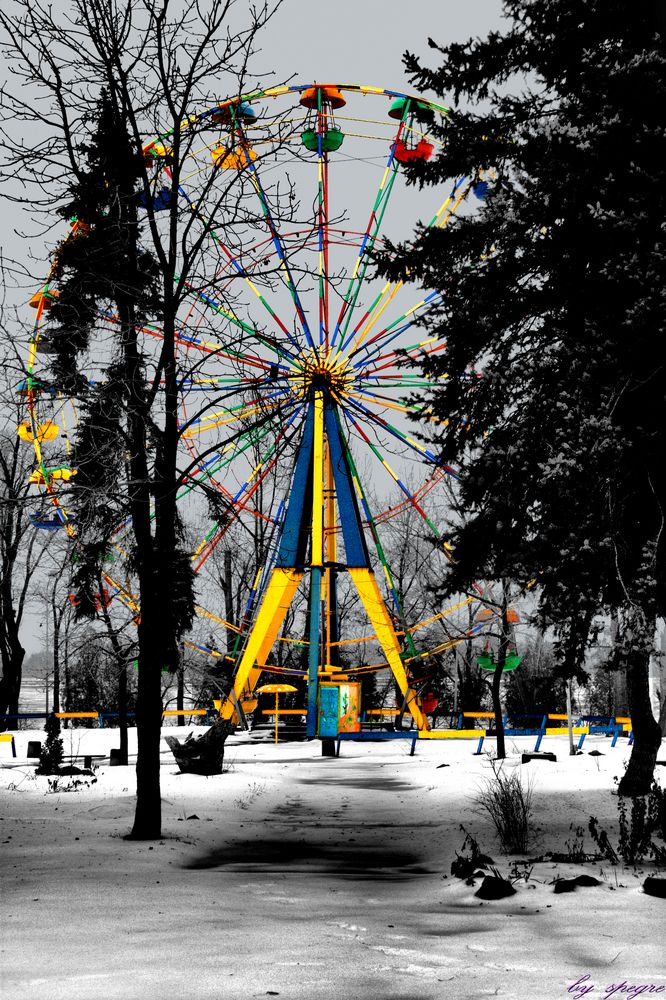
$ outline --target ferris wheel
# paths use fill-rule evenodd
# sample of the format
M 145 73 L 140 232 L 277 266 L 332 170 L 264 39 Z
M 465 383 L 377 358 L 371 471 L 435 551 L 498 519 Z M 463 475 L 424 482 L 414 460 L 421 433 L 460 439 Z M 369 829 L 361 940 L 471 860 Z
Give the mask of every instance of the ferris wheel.
M 424 194 L 406 184 L 405 165 L 436 155 L 438 144 L 430 129 L 448 110 L 419 96 L 379 88 L 345 84 L 301 84 L 253 92 L 188 117 L 179 128 L 188 141 L 177 195 L 187 239 L 201 245 L 196 265 L 188 274 L 177 334 L 183 476 L 179 499 L 185 506 L 199 487 L 219 494 L 221 510 L 192 552 L 192 566 L 198 573 L 236 521 L 261 517 L 270 521 L 273 541 L 248 597 L 231 661 L 231 691 L 220 710 L 230 720 L 255 704 L 254 693 L 299 587 L 308 587 L 307 734 L 316 735 L 318 687 L 342 675 L 341 648 L 358 638 L 341 635 L 337 610 L 338 581 L 344 573 L 354 587 L 384 659 L 377 667 L 390 671 L 418 728 L 427 729 L 414 663 L 455 643 L 450 639 L 422 652 L 413 639 L 423 622 L 408 622 L 382 542 L 383 525 L 409 510 L 435 541 L 433 559 L 451 558 L 435 498 L 457 478 L 455 470 L 443 464 L 410 420 L 421 409 L 417 398 L 432 385 L 421 369 L 422 360 L 445 349 L 445 342 L 424 335 L 418 323 L 441 299 L 398 281 L 379 281 L 372 257 L 390 239 L 409 239 L 418 220 L 427 228 L 444 226 L 470 195 L 482 198 L 487 184 L 461 177 L 426 211 Z M 21 392 L 27 409 L 18 433 L 34 446 L 36 461 L 31 480 L 43 502 L 33 517 L 35 528 L 76 536 L 76 525 L 67 511 L 66 489 L 76 472 L 69 462 L 78 416 L 75 401 L 62 396 L 48 379 L 49 308 L 59 290 L 48 282 L 31 299 L 36 315 Z M 172 132 L 147 143 L 143 152 L 152 174 L 150 191 L 137 194 L 137 207 L 154 226 L 172 205 Z M 99 602 L 115 598 L 133 614 L 140 612 L 132 590 L 110 564 Z M 289 485 L 268 514 L 257 507 L 256 490 L 279 468 Z M 153 323 L 142 331 L 146 356 L 159 350 L 162 331 Z M 102 364 L 92 350 L 88 357 L 91 382 Z M 112 331 L 114 316 L 100 314 L 100 330 Z M 124 523 L 117 528 L 117 560 L 122 559 Z M 229 217 L 229 191 L 236 191 L 237 211 Z M 200 607 L 207 620 L 224 620 Z

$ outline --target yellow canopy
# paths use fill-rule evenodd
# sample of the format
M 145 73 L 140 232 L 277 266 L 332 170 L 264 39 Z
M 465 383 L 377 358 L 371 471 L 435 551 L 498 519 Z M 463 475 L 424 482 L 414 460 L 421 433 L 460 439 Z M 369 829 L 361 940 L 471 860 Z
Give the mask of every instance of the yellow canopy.
M 260 694 L 277 694 L 297 691 L 297 688 L 291 685 L 278 683 L 276 684 L 267 684 L 255 689 L 255 693 Z
M 36 435 L 33 435 L 32 421 L 25 421 L 18 425 L 17 431 L 18 435 L 22 440 L 31 441 L 36 437 L 38 441 L 53 441 L 58 435 L 60 429 L 56 424 L 50 421 L 36 425 Z

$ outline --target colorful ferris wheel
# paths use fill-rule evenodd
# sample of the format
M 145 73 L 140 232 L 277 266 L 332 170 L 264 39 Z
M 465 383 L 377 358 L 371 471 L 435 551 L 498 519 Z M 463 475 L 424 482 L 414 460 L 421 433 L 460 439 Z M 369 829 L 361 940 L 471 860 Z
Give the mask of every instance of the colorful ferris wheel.
M 372 256 L 390 240 L 410 238 L 417 220 L 427 227 L 443 227 L 471 194 L 484 197 L 486 183 L 460 177 L 426 213 L 423 194 L 405 182 L 405 165 L 432 157 L 438 144 L 430 129 L 448 110 L 418 96 L 378 88 L 343 84 L 310 84 L 271 88 L 221 103 L 180 123 L 187 141 L 177 198 L 186 240 L 199 240 L 200 252 L 187 277 L 177 335 L 183 477 L 179 500 L 185 507 L 200 489 L 219 495 L 218 514 L 191 555 L 197 573 L 235 523 L 263 517 L 271 526 L 271 545 L 249 595 L 230 661 L 231 689 L 220 710 L 225 718 L 236 718 L 252 705 L 260 676 L 271 671 L 271 653 L 299 588 L 307 587 L 307 731 L 316 735 L 319 687 L 344 675 L 340 649 L 358 638 L 340 635 L 338 584 L 343 573 L 357 592 L 372 636 L 385 657 L 378 668 L 390 671 L 419 730 L 428 728 L 414 665 L 457 642 L 449 638 L 422 652 L 413 638 L 424 622 L 408 622 L 382 541 L 383 525 L 409 511 L 419 518 L 433 540 L 433 559 L 450 559 L 438 498 L 456 478 L 455 470 L 443 464 L 411 421 L 430 382 L 421 372 L 421 359 L 446 349 L 443 341 L 423 335 L 418 323 L 439 303 L 439 294 L 377 278 Z M 26 417 L 18 432 L 35 447 L 36 465 L 31 479 L 43 501 L 32 521 L 37 529 L 66 532 L 75 540 L 76 526 L 67 511 L 66 489 L 76 472 L 69 463 L 77 419 L 77 403 L 61 395 L 48 379 L 49 307 L 59 291 L 47 281 L 30 302 L 37 310 L 21 392 L 26 398 Z M 171 178 L 173 133 L 164 133 L 143 148 L 152 177 L 150 191 L 137 194 L 137 208 L 154 227 L 174 202 Z M 135 615 L 140 611 L 125 576 L 109 565 L 100 602 L 115 598 Z M 289 485 L 268 513 L 256 504 L 259 486 L 278 470 Z M 93 382 L 104 358 L 104 334 L 113 332 L 114 315 L 100 312 L 100 353 L 88 352 L 89 378 Z M 142 330 L 146 358 L 158 355 L 162 337 L 158 323 Z M 122 559 L 126 522 L 117 527 L 117 559 Z M 232 627 L 217 615 L 200 607 L 202 617 Z M 229 216 L 229 192 L 234 190 L 237 210 Z

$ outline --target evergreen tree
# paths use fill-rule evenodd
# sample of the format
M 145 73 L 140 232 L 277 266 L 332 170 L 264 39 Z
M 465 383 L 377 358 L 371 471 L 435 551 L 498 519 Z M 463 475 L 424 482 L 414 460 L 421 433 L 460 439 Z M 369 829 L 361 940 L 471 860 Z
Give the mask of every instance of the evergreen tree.
M 59 775 L 63 757 L 63 743 L 60 733 L 60 722 L 55 713 L 51 713 L 46 720 L 45 726 L 46 740 L 40 751 L 39 763 L 35 773 L 45 775 Z
M 54 382 L 81 401 L 82 413 L 73 456 L 77 474 L 73 482 L 71 506 L 77 521 L 77 559 L 74 579 L 79 617 L 96 617 L 102 568 L 114 527 L 130 516 L 133 534 L 130 556 L 137 577 L 140 606 L 138 637 L 140 667 L 137 710 L 139 750 L 138 781 L 146 780 L 138 800 L 137 836 L 152 836 L 159 827 L 159 736 L 161 724 L 161 670 L 178 666 L 178 640 L 191 624 L 194 612 L 193 577 L 188 556 L 181 544 L 181 527 L 175 504 L 174 425 L 169 416 L 168 379 L 159 408 L 155 404 L 157 375 L 149 370 L 142 348 L 142 329 L 148 320 L 163 321 L 164 312 L 158 263 L 141 244 L 136 192 L 146 170 L 141 153 L 131 141 L 123 111 L 108 92 L 102 92 L 94 134 L 81 151 L 83 164 L 70 187 L 70 197 L 60 214 L 79 222 L 58 250 L 54 276 L 60 292 L 51 312 L 49 334 Z M 78 372 L 78 359 L 94 345 L 101 365 L 100 378 L 91 383 Z M 106 325 L 99 319 L 106 311 L 114 320 Z
M 666 399 L 664 391 L 666 276 L 666 116 L 666 26 L 658 3 L 641 0 L 629 5 L 619 0 L 504 0 L 508 29 L 484 39 L 437 49 L 443 64 L 430 70 L 409 54 L 405 60 L 415 85 L 462 104 L 437 131 L 444 145 L 438 159 L 410 167 L 412 183 L 431 184 L 466 175 L 484 200 L 477 211 L 461 214 L 445 228 L 422 231 L 413 247 L 403 246 L 384 270 L 445 293 L 426 323 L 447 342 L 446 354 L 436 354 L 426 367 L 431 376 L 442 377 L 427 404 L 448 421 L 438 436 L 443 459 L 463 461 L 461 508 L 470 514 L 453 539 L 457 553 L 448 586 L 457 590 L 477 578 L 539 581 L 543 622 L 559 627 L 568 674 L 580 669 L 595 611 L 615 609 L 620 623 L 617 654 L 627 671 L 635 744 L 620 793 L 647 794 L 661 736 L 648 699 L 648 661 L 657 616 L 666 610 L 664 513 L 666 489 L 662 468 L 666 447 Z

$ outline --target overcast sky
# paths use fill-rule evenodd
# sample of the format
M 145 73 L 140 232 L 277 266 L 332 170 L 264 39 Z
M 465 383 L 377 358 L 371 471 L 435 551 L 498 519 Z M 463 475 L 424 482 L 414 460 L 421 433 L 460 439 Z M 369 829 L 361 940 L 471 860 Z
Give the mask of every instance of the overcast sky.
M 484 34 L 500 25 L 501 0 L 474 0 L 465 4 L 452 0 L 411 0 L 404 2 L 389 0 L 339 0 L 334 3 L 308 0 L 287 0 L 282 9 L 266 31 L 263 60 L 282 78 L 295 72 L 298 81 L 309 81 L 364 84 L 399 89 L 408 85 L 401 58 L 406 48 L 436 65 L 436 54 L 427 48 L 428 36 L 442 44 Z

